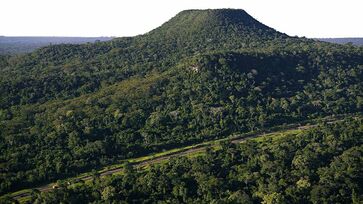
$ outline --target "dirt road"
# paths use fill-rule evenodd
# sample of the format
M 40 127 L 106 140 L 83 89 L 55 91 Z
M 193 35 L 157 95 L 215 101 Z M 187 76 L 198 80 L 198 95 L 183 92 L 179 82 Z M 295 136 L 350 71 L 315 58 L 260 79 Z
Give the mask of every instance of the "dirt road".
M 151 164 L 159 163 L 163 161 L 168 160 L 173 157 L 176 157 L 185 156 L 192 153 L 204 151 L 209 145 L 201 145 L 190 149 L 184 150 L 166 155 L 154 158 L 140 162 L 131 163 L 132 166 L 136 168 L 140 168 Z M 238 135 L 231 139 L 230 140 L 233 144 L 240 143 L 248 139 L 264 136 L 267 134 L 272 133 L 277 131 L 265 131 L 263 132 L 258 132 L 260 133 Z M 290 125 L 290 126 L 284 129 L 278 131 L 285 131 L 297 129 L 308 129 L 313 127 L 316 125 L 305 125 L 301 126 L 297 125 Z M 34 188 L 35 189 L 41 192 L 46 192 L 56 188 L 54 183 L 49 184 Z M 102 177 L 123 171 L 123 167 L 118 167 L 120 168 L 111 169 L 101 173 L 99 176 Z M 20 194 L 13 197 L 15 199 L 19 199 L 31 195 L 27 192 Z M 85 181 L 91 180 L 93 176 L 85 176 L 78 179 Z

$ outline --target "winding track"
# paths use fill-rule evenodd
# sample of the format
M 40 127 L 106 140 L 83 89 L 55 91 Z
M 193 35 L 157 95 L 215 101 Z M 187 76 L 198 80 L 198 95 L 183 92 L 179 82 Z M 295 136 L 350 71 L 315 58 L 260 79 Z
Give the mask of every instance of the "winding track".
M 136 168 L 141 168 L 148 165 L 162 162 L 170 159 L 171 158 L 176 157 L 185 156 L 192 153 L 204 151 L 209 145 L 199 145 L 199 146 L 166 155 L 154 158 L 140 162 L 131 163 L 132 166 Z M 276 131 L 267 131 L 251 134 L 247 134 L 239 135 L 234 138 L 230 139 L 230 142 L 235 144 L 243 142 L 249 139 L 255 138 L 257 137 L 264 136 L 267 134 L 281 131 L 285 131 L 299 129 L 307 129 L 317 126 L 315 125 L 290 125 L 289 127 Z M 53 190 L 54 183 L 50 183 L 39 187 L 33 188 L 41 192 L 45 192 Z M 122 166 L 117 168 L 111 169 L 101 173 L 99 176 L 102 177 L 123 171 Z M 30 192 L 25 192 L 12 197 L 17 200 L 24 197 L 30 196 Z M 78 178 L 84 181 L 92 180 L 92 176 L 83 176 L 85 177 Z M 341 120 L 333 120 L 326 123 L 334 123 Z

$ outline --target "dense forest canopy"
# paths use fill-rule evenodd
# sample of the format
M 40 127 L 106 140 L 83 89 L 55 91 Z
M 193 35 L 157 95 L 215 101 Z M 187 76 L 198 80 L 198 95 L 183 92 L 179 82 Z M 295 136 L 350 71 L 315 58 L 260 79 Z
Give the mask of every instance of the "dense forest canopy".
M 74 45 L 67 44 L 47 46 L 23 56 L 0 56 L 0 162 L 0 194 L 70 176 L 124 159 L 185 145 L 224 137 L 236 132 L 246 132 L 330 115 L 362 113 L 363 107 L 363 48 L 350 45 L 339 45 L 302 38 L 290 37 L 260 23 L 242 10 L 223 9 L 219 10 L 191 10 L 182 12 L 160 27 L 144 35 L 90 44 Z M 241 191 L 236 194 L 252 196 L 252 191 Z M 356 147 L 349 151 L 361 151 L 361 143 L 355 143 Z M 308 197 L 295 199 L 309 200 Z M 353 189 L 361 190 L 359 186 Z
M 113 176 L 101 179 L 95 175 L 91 183 L 79 183 L 72 185 L 60 184 L 60 188 L 52 192 L 44 194 L 34 192 L 30 201 L 34 203 L 91 202 L 110 203 L 122 200 L 128 203 L 264 203 L 357 203 L 363 199 L 362 192 L 363 178 L 362 174 L 363 162 L 363 126 L 362 119 L 350 119 L 343 122 L 332 124 L 321 124 L 317 127 L 295 135 L 291 134 L 275 140 L 270 138 L 258 142 L 253 140 L 237 145 L 226 142 L 221 144 L 222 148 L 216 151 L 207 150 L 205 155 L 189 159 L 185 157 L 174 159 L 165 164 L 153 166 L 145 171 L 137 171 L 127 166 L 123 175 Z

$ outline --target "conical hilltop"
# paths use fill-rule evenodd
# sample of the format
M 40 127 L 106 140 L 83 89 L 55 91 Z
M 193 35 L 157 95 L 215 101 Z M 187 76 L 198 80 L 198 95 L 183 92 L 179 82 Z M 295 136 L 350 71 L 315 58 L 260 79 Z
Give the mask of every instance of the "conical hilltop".
M 205 43 L 210 44 L 213 48 L 217 44 L 222 43 L 228 47 L 232 46 L 240 48 L 248 46 L 253 43 L 276 39 L 277 38 L 287 38 L 288 36 L 273 29 L 259 22 L 242 9 L 211 9 L 207 10 L 187 10 L 181 12 L 164 24 L 143 36 L 157 41 L 162 39 L 162 42 L 168 41 L 171 42 L 176 41 L 183 45 L 193 43 Z

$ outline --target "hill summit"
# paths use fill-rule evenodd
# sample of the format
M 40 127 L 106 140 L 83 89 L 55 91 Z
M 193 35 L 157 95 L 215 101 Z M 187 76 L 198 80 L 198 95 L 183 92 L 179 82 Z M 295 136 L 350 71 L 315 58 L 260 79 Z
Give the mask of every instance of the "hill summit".
M 206 147 L 205 142 L 239 135 L 248 137 L 251 132 L 265 132 L 282 127 L 290 128 L 300 123 L 318 121 L 324 117 L 332 118 L 363 112 L 363 47 L 330 44 L 307 39 L 290 37 L 261 23 L 242 10 L 220 9 L 216 10 L 190 10 L 181 12 L 164 24 L 147 34 L 134 37 L 114 39 L 110 41 L 76 45 L 65 44 L 48 46 L 31 53 L 17 56 L 0 56 L 0 161 L 0 194 L 53 182 L 59 179 L 76 176 L 81 173 L 131 159 L 173 149 L 194 146 Z M 235 197 L 240 197 L 247 187 L 243 180 L 256 180 L 246 192 L 252 195 L 263 195 L 265 186 L 275 187 L 278 183 L 263 183 L 262 181 L 278 181 L 274 177 L 259 179 L 263 175 L 279 175 L 283 172 L 293 172 L 279 188 L 287 203 L 310 203 L 305 198 L 313 194 L 307 191 L 315 186 L 319 180 L 318 174 L 306 175 L 307 172 L 320 172 L 322 159 L 329 166 L 330 161 L 326 156 L 328 151 L 333 151 L 330 157 L 334 159 L 336 148 L 340 151 L 356 146 L 361 148 L 363 142 L 357 140 L 363 131 L 362 122 L 356 123 L 361 125 L 352 126 L 342 133 L 345 143 L 336 139 L 337 131 L 311 134 L 311 146 L 305 140 L 297 143 L 293 153 L 283 145 L 270 147 L 281 154 L 269 153 L 263 148 L 260 155 L 246 163 L 246 157 L 229 150 L 226 141 L 217 144 L 231 157 L 218 157 L 215 165 L 222 165 L 221 177 L 197 176 L 197 181 L 184 180 L 187 176 L 168 183 L 164 182 L 166 177 L 153 177 L 162 181 L 161 191 L 159 195 L 154 193 L 156 188 L 144 191 L 141 185 L 126 189 L 121 183 L 121 190 L 113 191 L 106 190 L 109 184 L 95 185 L 105 187 L 92 195 L 81 197 L 95 199 L 78 201 L 45 200 L 38 203 L 83 202 L 108 202 L 108 200 L 97 201 L 104 192 L 130 192 L 129 196 L 119 193 L 117 199 L 130 198 L 124 202 L 138 202 L 133 195 L 152 203 L 159 198 L 175 203 L 223 202 L 234 203 L 217 199 L 229 194 L 235 185 L 243 187 Z M 193 195 L 188 192 L 202 192 L 208 181 L 203 178 L 212 178 L 212 185 L 229 190 L 209 200 L 202 200 L 200 193 Z M 187 193 L 191 200 L 176 200 L 185 196 L 163 197 L 175 191 Z M 328 190 L 322 185 L 323 192 L 313 191 L 317 196 L 335 194 L 339 189 Z M 291 164 L 277 173 L 269 174 L 265 170 L 280 168 L 281 164 Z M 256 143 L 243 152 L 255 156 L 255 149 L 261 145 Z M 225 167 L 226 162 L 234 163 L 239 160 L 248 166 Z M 58 190 L 78 191 L 75 184 L 63 189 L 63 182 Z M 347 200 L 340 199 L 336 202 L 351 203 L 351 193 L 345 193 Z M 285 158 L 289 151 L 288 160 L 275 162 L 269 159 L 277 157 Z M 234 186 L 220 185 L 214 181 L 226 181 Z M 170 187 L 171 183 L 184 183 L 181 188 Z M 320 133 L 326 138 L 326 145 L 320 142 L 325 140 L 315 137 Z M 191 162 L 191 172 L 200 168 Z M 240 173 L 236 180 L 229 181 L 235 173 Z M 336 203 L 334 199 L 316 203 Z M 253 203 L 261 203 L 262 199 L 254 198 Z M 145 192 L 133 192 L 129 189 L 141 189 Z M 301 152 L 305 152 L 313 158 L 304 157 Z M 227 173 L 223 170 L 228 169 L 239 170 Z M 186 191 L 186 186 L 197 185 Z M 302 190 L 295 184 L 303 184 Z M 252 171 L 245 174 L 247 167 Z M 361 130 L 355 134 L 351 130 Z M 300 169 L 302 174 L 294 174 Z M 174 178 L 176 174 L 167 172 Z M 311 171 L 311 165 L 317 168 Z
M 169 38 L 198 37 L 206 37 L 206 40 L 211 40 L 224 39 L 232 37 L 255 38 L 259 38 L 263 40 L 272 39 L 279 37 L 286 37 L 288 36 L 275 30 L 261 23 L 248 14 L 247 12 L 241 9 L 209 9 L 205 10 L 186 10 L 181 12 L 158 28 L 150 32 L 149 35 L 159 35 Z

